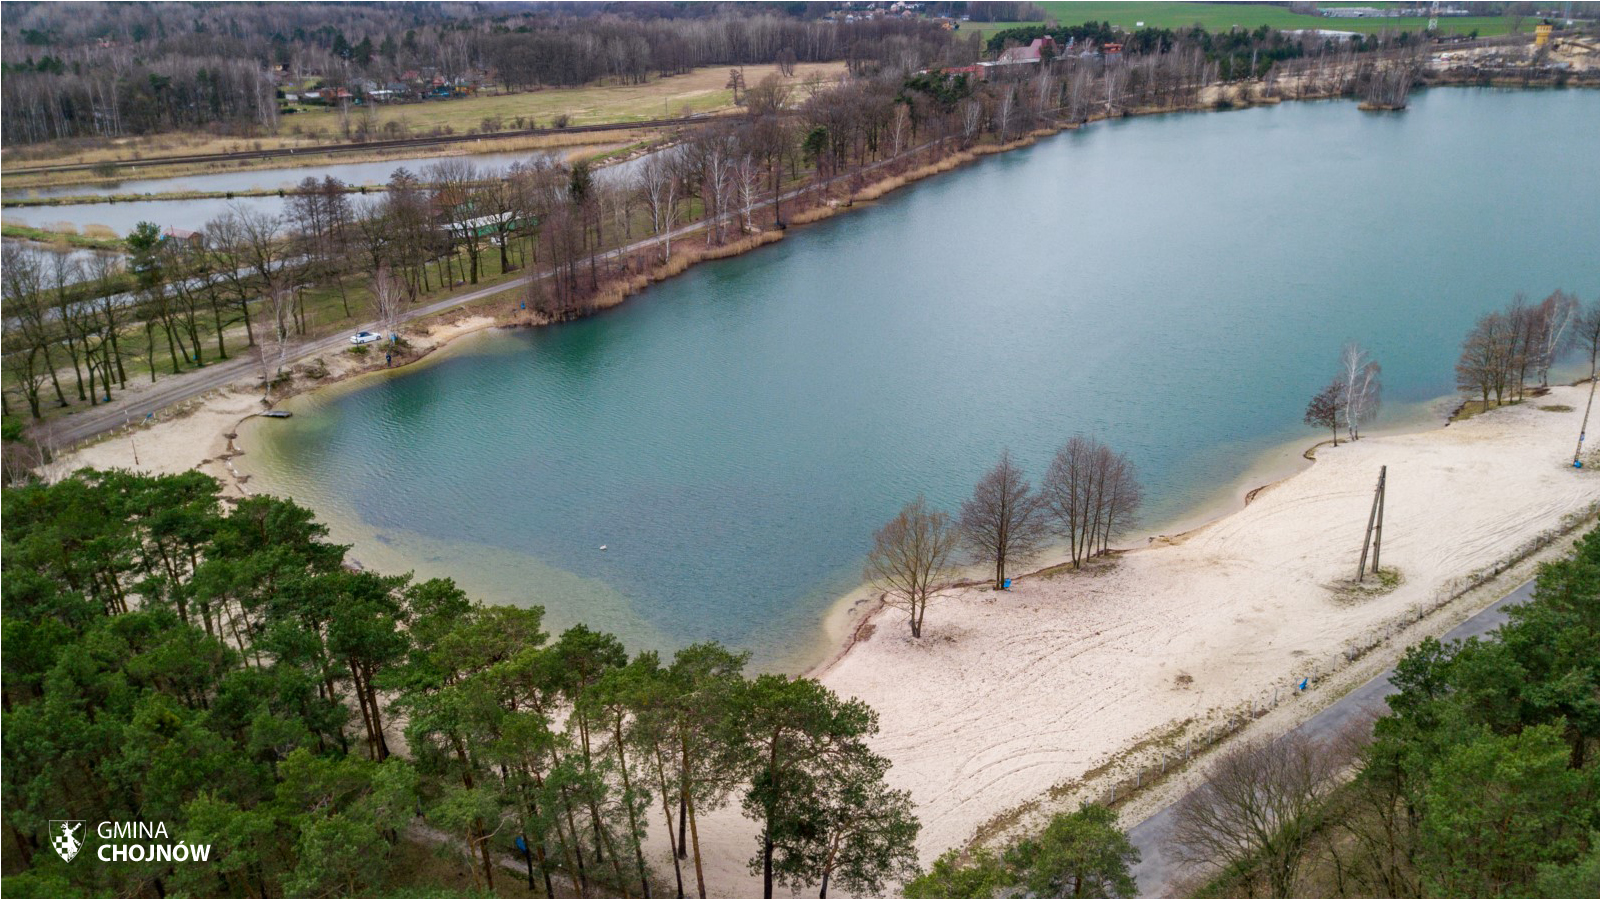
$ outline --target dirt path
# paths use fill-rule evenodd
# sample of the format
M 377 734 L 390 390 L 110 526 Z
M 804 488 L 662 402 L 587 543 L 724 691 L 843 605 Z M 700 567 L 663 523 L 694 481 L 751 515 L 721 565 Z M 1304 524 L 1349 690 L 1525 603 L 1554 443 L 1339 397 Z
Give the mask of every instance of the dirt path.
M 1177 895 L 1195 873 L 1175 857 L 1171 843 L 1179 798 L 1129 830 L 1129 839 L 1142 858 L 1133 870 L 1141 899 L 1165 899 Z M 1353 722 L 1366 715 L 1381 715 L 1387 712 L 1386 698 L 1396 692 L 1389 679 L 1394 669 L 1390 668 L 1302 723 L 1292 731 L 1320 740 L 1334 737 Z M 1484 635 L 1507 621 L 1507 607 L 1531 600 L 1535 582 L 1531 579 L 1441 637 L 1446 642 Z

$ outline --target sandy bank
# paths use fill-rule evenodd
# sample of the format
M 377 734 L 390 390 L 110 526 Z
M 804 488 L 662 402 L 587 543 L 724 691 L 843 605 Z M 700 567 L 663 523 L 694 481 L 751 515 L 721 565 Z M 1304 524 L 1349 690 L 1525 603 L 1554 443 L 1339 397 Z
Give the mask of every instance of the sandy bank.
M 1396 621 L 1435 604 L 1480 569 L 1491 568 L 1534 539 L 1600 503 L 1600 473 L 1569 467 L 1588 388 L 1555 388 L 1550 396 L 1429 432 L 1373 438 L 1319 451 L 1317 465 L 1262 492 L 1248 507 L 1172 542 L 1132 552 L 1092 572 L 1025 578 L 1006 594 L 978 588 L 959 591 L 930 608 L 924 640 L 912 641 L 899 611 L 877 614 L 863 640 L 820 675 L 830 688 L 869 702 L 880 713 L 883 731 L 876 747 L 895 761 L 890 780 L 914 795 L 924 827 L 921 846 L 925 858 L 961 843 L 1057 785 L 1073 783 L 1145 741 L 1196 734 L 1234 708 L 1343 666 L 1345 649 L 1368 644 Z M 1383 565 L 1398 569 L 1403 581 L 1389 593 L 1356 600 L 1340 587 L 1354 572 L 1376 477 L 1381 464 L 1389 468 Z M 1546 412 L 1538 406 L 1560 404 L 1574 411 Z
M 264 410 L 259 377 L 253 374 L 185 403 L 169 406 L 147 420 L 133 422 L 99 440 L 63 455 L 47 467 L 46 477 L 59 477 L 85 467 L 104 469 L 119 468 L 161 475 L 199 469 L 220 480 L 226 496 L 240 496 L 254 492 L 248 485 L 250 475 L 232 461 L 245 453 L 247 440 L 238 437 L 242 425 Z M 364 360 L 342 352 L 330 353 L 289 368 L 296 375 L 289 388 L 274 391 L 274 403 L 289 396 L 329 386 L 369 373 L 386 371 L 374 355 Z M 495 319 L 482 315 L 447 314 L 422 325 L 403 329 L 410 344 L 405 361 L 413 365 L 463 336 L 496 325 Z M 309 379 L 304 374 L 315 367 L 320 377 Z

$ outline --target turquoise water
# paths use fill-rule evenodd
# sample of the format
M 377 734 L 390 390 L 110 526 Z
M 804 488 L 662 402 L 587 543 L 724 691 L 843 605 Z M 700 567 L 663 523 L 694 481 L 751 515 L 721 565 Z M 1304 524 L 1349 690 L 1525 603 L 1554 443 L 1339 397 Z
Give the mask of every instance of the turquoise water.
M 1476 316 L 1522 291 L 1537 299 L 1559 286 L 1592 298 L 1600 288 L 1600 182 L 1592 171 L 1600 136 L 1600 92 L 1427 91 L 1402 115 L 1363 114 L 1350 102 L 1297 103 L 1218 114 L 1184 114 L 1097 124 L 908 188 L 743 257 L 699 267 L 606 314 L 550 329 L 489 335 L 431 366 L 300 403 L 296 418 L 259 429 L 252 460 L 269 485 L 312 504 L 357 539 L 357 557 L 457 576 L 483 600 L 543 603 L 557 627 L 580 619 L 621 631 L 632 644 L 667 648 L 710 637 L 753 650 L 771 665 L 808 650 L 829 603 L 855 585 L 872 531 L 917 493 L 952 511 L 1005 446 L 1036 474 L 1075 430 L 1096 434 L 1136 460 L 1148 495 L 1146 522 L 1168 521 L 1212 500 L 1266 448 L 1318 435 L 1299 424 L 1307 397 L 1329 379 L 1342 343 L 1359 339 L 1380 359 L 1391 407 L 1450 393 L 1459 341 Z

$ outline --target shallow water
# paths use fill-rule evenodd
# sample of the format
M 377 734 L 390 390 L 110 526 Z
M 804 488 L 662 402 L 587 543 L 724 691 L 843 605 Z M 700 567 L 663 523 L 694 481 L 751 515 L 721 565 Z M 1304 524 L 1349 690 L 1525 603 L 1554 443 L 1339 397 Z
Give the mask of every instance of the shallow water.
M 109 196 L 113 195 L 271 190 L 293 188 L 307 177 L 333 176 L 355 186 L 384 184 L 400 167 L 420 176 L 429 165 L 448 159 L 466 160 L 482 168 L 503 169 L 514 163 L 543 159 L 563 159 L 575 147 L 557 150 L 535 150 L 472 155 L 327 164 L 296 168 L 253 169 L 234 172 L 217 172 L 175 177 L 131 179 L 108 185 L 85 185 L 5 191 L 6 197 Z M 160 226 L 196 230 L 231 207 L 249 208 L 271 215 L 282 215 L 286 201 L 280 196 L 251 196 L 247 197 L 170 200 L 142 200 L 50 206 L 22 206 L 5 208 L 2 218 L 9 223 L 60 230 L 64 224 L 81 233 L 85 227 L 102 226 L 124 236 L 140 221 L 151 221 Z M 619 178 L 633 171 L 643 156 L 599 168 L 597 178 Z
M 1319 434 L 1299 424 L 1307 398 L 1330 379 L 1341 344 L 1359 339 L 1381 360 L 1390 408 L 1409 410 L 1451 390 L 1458 343 L 1475 317 L 1523 290 L 1535 299 L 1560 286 L 1591 298 L 1600 287 L 1600 182 L 1572 164 L 1600 145 L 1600 92 L 1427 91 L 1404 115 L 1365 115 L 1349 102 L 1293 103 L 1221 114 L 1184 114 L 1102 123 L 924 182 L 736 259 L 698 267 L 605 315 L 553 328 L 487 335 L 419 370 L 298 402 L 296 418 L 256 429 L 250 463 L 268 486 L 312 504 L 374 565 L 456 575 L 482 600 L 545 604 L 555 627 L 582 620 L 618 631 L 633 645 L 668 648 L 712 637 L 755 651 L 760 662 L 789 665 L 814 650 L 818 624 L 831 602 L 854 585 L 873 530 L 919 492 L 951 511 L 1005 446 L 1036 475 L 1073 431 L 1093 432 L 1137 461 L 1148 497 L 1146 522 L 1172 521 L 1216 500 L 1267 449 Z

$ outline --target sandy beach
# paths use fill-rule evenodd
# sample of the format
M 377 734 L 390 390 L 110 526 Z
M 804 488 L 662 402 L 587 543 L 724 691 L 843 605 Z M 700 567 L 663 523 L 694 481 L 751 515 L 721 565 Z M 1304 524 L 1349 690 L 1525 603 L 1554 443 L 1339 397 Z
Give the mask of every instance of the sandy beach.
M 855 643 L 816 674 L 838 693 L 863 699 L 879 713 L 882 730 L 874 747 L 892 760 L 891 785 L 911 791 L 922 823 L 919 851 L 925 865 L 945 850 L 981 841 L 997 843 L 1041 825 L 1052 810 L 1075 807 L 1154 758 L 1203 741 L 1252 706 L 1259 712 L 1281 700 L 1256 729 L 1286 728 L 1379 669 L 1412 642 L 1497 599 L 1501 586 L 1532 572 L 1533 560 L 1447 606 L 1449 600 L 1556 531 L 1593 519 L 1600 504 L 1600 472 L 1570 467 L 1589 387 L 1554 387 L 1548 395 L 1444 427 L 1319 447 L 1314 466 L 1260 490 L 1248 506 L 1180 536 L 1159 539 L 1088 570 L 1021 577 L 1008 593 L 978 587 L 951 592 L 929 608 L 922 641 L 911 639 L 902 611 L 882 608 L 866 621 Z M 700 822 L 714 894 L 732 897 L 757 884 L 746 869 L 758 832 L 739 812 L 734 801 Z M 1354 577 L 1379 467 L 1389 466 L 1382 567 L 1398 571 L 1402 581 L 1389 591 L 1360 597 L 1345 586 Z M 658 866 L 669 875 L 671 861 L 658 827 Z M 1125 827 L 1150 809 L 1145 801 L 1124 811 Z M 1311 679 L 1305 696 L 1291 689 L 1302 677 Z
M 1146 740 L 1167 736 L 1181 722 L 1191 735 L 1237 706 L 1341 668 L 1346 647 L 1364 646 L 1409 612 L 1431 607 L 1480 569 L 1492 569 L 1521 547 L 1600 504 L 1600 474 L 1569 465 L 1589 389 L 1558 386 L 1549 395 L 1429 432 L 1373 438 L 1319 449 L 1315 466 L 1262 491 L 1247 508 L 1170 541 L 1159 540 L 1092 571 L 1023 578 L 1007 593 L 975 588 L 956 592 L 929 608 L 924 640 L 912 641 L 901 613 L 887 609 L 874 617 L 869 635 L 820 675 L 828 687 L 869 702 L 882 716 L 878 749 L 894 760 L 893 785 L 911 790 L 921 814 L 923 859 L 973 838 L 980 828 L 1059 784 L 1070 784 Z M 1357 598 L 1341 587 L 1355 572 L 1379 466 L 1389 466 L 1382 565 L 1397 569 L 1403 581 L 1386 594 Z

